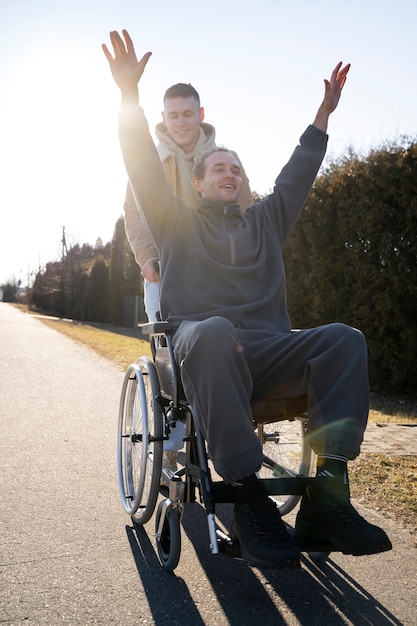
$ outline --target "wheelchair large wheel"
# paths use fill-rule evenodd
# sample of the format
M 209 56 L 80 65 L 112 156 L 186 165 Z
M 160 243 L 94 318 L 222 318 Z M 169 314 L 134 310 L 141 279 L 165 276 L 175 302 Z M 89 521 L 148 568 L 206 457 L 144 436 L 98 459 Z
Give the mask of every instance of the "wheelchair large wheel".
M 130 365 L 126 373 L 123 384 L 120 403 L 118 431 L 118 473 L 120 494 L 125 511 L 132 516 L 133 521 L 139 524 L 145 524 L 153 514 L 158 496 L 162 461 L 163 433 L 163 424 L 162 411 L 156 399 L 160 392 L 158 378 L 153 362 L 147 357 L 141 357 L 136 364 Z
M 158 532 L 161 516 L 165 503 L 161 502 L 157 510 L 155 518 L 156 540 L 157 550 L 159 559 L 162 566 L 166 571 L 172 572 L 177 566 L 180 558 L 181 548 L 181 517 L 178 508 L 170 506 L 167 508 L 161 532 Z
M 312 476 L 314 460 L 314 454 L 308 443 L 306 436 L 307 428 L 307 418 L 300 417 L 292 420 L 284 420 L 268 424 L 259 424 L 256 429 L 262 445 L 264 456 L 264 462 L 259 472 L 259 478 L 283 477 Z M 278 495 L 273 497 L 282 515 L 289 513 L 299 502 L 301 496 L 293 495 Z

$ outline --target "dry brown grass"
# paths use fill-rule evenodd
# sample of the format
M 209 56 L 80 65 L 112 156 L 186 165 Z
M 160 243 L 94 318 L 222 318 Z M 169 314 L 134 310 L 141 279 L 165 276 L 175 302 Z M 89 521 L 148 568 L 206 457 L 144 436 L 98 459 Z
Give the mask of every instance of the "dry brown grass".
M 417 534 L 417 457 L 407 457 L 370 454 L 372 455 L 362 455 L 350 465 L 350 469 L 352 496 L 372 508 L 395 520 L 413 533 Z M 142 354 L 150 354 L 149 343 L 140 339 L 138 331 L 79 323 L 51 318 L 41 317 L 42 322 L 76 341 L 88 346 L 104 357 L 112 361 L 119 369 L 125 369 Z M 373 394 L 371 399 L 372 407 L 370 419 L 382 423 L 390 422 L 401 423 L 417 421 L 417 413 L 415 405 L 409 404 L 402 400 L 393 400 Z
M 352 496 L 365 505 L 376 511 L 381 512 L 384 516 L 392 518 L 416 535 L 415 546 L 417 548 L 417 456 L 395 456 L 375 454 L 364 454 L 349 465 L 349 470 Z
M 388 398 L 372 392 L 371 397 L 371 409 L 369 417 L 370 421 L 381 423 L 417 423 L 417 407 L 415 402 L 412 402 L 402 398 Z
M 40 317 L 41 321 L 48 326 L 64 334 L 74 340 L 88 346 L 98 353 L 102 356 L 112 361 L 119 369 L 124 370 L 133 362 L 135 362 L 141 355 L 146 354 L 150 355 L 149 343 L 140 338 L 139 332 L 133 330 L 130 332 L 125 329 L 120 329 L 111 327 L 109 330 L 97 327 L 93 325 L 45 317 Z

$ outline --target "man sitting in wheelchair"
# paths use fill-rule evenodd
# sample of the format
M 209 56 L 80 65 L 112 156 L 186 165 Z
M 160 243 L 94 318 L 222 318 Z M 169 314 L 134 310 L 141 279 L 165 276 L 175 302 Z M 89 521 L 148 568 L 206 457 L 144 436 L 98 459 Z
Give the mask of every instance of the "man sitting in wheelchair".
M 241 184 L 240 165 L 229 151 L 218 147 L 205 154 L 195 163 L 193 185 L 202 197 L 196 209 L 187 208 L 166 183 L 164 173 L 139 102 L 137 85 L 151 54 L 147 53 L 138 62 L 130 36 L 124 31 L 124 41 L 117 32 L 110 33 L 114 54 L 103 45 L 114 78 L 121 91 L 122 100 L 119 127 L 122 152 L 134 196 L 160 253 L 161 265 L 160 307 L 162 318 L 178 326 L 173 338 L 175 359 L 179 365 L 184 392 L 207 442 L 209 455 L 225 483 L 232 486 L 235 502 L 232 536 L 240 542 L 243 557 L 250 565 L 282 568 L 299 567 L 299 548 L 288 532 L 273 501 L 266 494 L 256 475 L 262 463 L 262 447 L 253 429 L 252 406 L 275 397 L 294 398 L 305 396 L 309 422 L 309 442 L 317 456 L 317 478 L 302 499 L 295 526 L 296 540 L 301 541 L 326 541 L 345 554 L 364 555 L 390 550 L 392 546 L 385 532 L 359 515 L 350 502 L 347 462 L 358 456 L 368 416 L 369 402 L 366 341 L 360 331 L 339 323 L 293 332 L 287 309 L 282 249 L 303 207 L 326 151 L 328 118 L 338 104 L 350 67 L 338 64 L 325 84 L 325 94 L 312 124 L 303 132 L 298 146 L 276 180 L 273 192 L 243 214 L 236 202 Z

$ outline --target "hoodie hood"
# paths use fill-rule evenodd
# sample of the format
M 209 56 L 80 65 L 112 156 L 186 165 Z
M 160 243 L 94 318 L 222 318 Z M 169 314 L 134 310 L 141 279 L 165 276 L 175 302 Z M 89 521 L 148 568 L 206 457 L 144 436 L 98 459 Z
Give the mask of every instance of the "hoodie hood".
M 155 133 L 159 143 L 157 147 L 162 163 L 172 154 L 179 156 L 186 161 L 190 161 L 192 164 L 195 157 L 198 153 L 203 152 L 215 145 L 215 128 L 210 124 L 203 122 L 200 125 L 200 132 L 194 151 L 188 154 L 185 154 L 182 148 L 176 144 L 168 134 L 165 124 L 161 122 L 155 128 Z
M 192 171 L 194 163 L 194 159 L 197 154 L 205 151 L 215 145 L 215 130 L 212 125 L 203 122 L 200 126 L 199 136 L 194 151 L 186 155 L 182 148 L 177 145 L 168 134 L 166 127 L 163 123 L 159 123 L 155 129 L 156 136 L 159 142 L 157 148 L 166 176 L 171 185 L 173 191 L 177 196 L 181 197 L 187 206 L 192 207 L 196 207 L 200 198 L 199 194 L 192 188 Z

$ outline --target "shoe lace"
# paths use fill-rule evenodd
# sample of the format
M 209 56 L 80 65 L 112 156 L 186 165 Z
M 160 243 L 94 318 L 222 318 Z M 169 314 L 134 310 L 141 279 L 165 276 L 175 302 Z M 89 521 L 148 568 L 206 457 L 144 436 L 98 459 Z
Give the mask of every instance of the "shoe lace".
M 278 510 L 274 503 L 269 498 L 264 502 L 260 503 L 255 507 L 250 507 L 250 514 L 253 526 L 257 534 L 265 538 L 272 539 L 283 539 L 287 537 L 288 533 L 284 523 Z
M 350 502 L 339 502 L 335 501 L 330 504 L 333 509 L 342 520 L 348 524 L 356 527 L 367 526 L 368 522 L 357 512 Z

